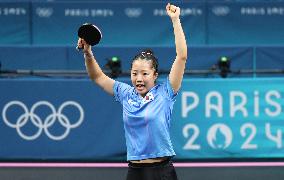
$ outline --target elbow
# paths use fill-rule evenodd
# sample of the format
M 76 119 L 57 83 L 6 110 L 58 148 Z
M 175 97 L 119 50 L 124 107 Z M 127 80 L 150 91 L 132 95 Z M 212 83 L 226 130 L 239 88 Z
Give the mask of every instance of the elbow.
M 180 59 L 182 61 L 187 61 L 187 53 L 185 53 L 183 54 L 179 56 L 178 55 L 178 59 Z
M 90 80 L 94 82 L 96 82 L 96 78 L 93 76 L 89 76 Z
M 177 57 L 176 58 L 181 60 L 182 61 L 186 61 L 188 57 L 187 56 L 187 50 L 188 49 L 184 48 L 180 51 L 177 51 Z
M 101 74 L 89 73 L 89 77 L 92 81 L 96 83 L 100 80 L 101 76 Z
M 181 59 L 185 61 L 186 61 L 188 57 L 187 54 L 187 48 L 183 53 Z
M 105 78 L 105 74 L 104 73 L 100 73 L 94 76 L 92 76 L 91 80 L 95 82 L 95 83 L 99 85 L 103 82 L 104 82 Z
M 187 54 L 185 54 L 185 55 L 180 58 L 184 61 L 187 61 Z
M 95 74 L 88 72 L 88 73 L 90 80 L 94 81 L 95 82 L 96 81 L 96 77 Z

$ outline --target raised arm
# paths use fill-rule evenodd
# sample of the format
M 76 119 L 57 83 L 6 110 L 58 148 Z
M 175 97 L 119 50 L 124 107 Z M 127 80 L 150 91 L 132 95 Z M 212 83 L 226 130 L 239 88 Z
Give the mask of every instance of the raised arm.
M 176 53 L 176 57 L 171 68 L 171 70 L 169 76 L 169 80 L 175 93 L 178 91 L 181 86 L 182 81 L 185 68 L 185 66 L 187 58 L 187 46 L 185 37 L 180 20 L 179 15 L 180 17 L 180 8 L 175 6 L 168 3 L 166 7 L 167 14 L 168 14 L 171 19 L 173 26 L 175 39 Z
M 86 69 L 91 80 L 93 81 L 106 91 L 108 93 L 112 95 L 114 94 L 113 92 L 113 88 L 115 81 L 104 74 L 102 70 L 98 64 L 92 52 L 91 47 L 91 46 L 86 43 L 83 39 L 79 38 L 78 43 L 79 44 L 77 44 L 79 48 L 84 47 L 83 51 L 84 53 L 85 63 Z

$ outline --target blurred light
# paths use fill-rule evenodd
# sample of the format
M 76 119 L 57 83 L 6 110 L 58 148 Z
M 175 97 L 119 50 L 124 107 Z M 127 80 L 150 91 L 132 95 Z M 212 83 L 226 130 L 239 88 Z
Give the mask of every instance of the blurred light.
M 220 71 L 220 75 L 222 78 L 226 78 L 231 71 L 230 66 L 230 60 L 227 56 L 224 56 L 220 57 L 218 64 L 218 67 Z
M 112 62 L 116 62 L 119 61 L 119 58 L 115 56 L 114 56 L 111 58 Z
M 121 73 L 122 72 L 121 67 L 121 62 L 119 57 L 115 56 L 112 57 L 108 59 L 107 60 L 107 64 L 106 62 L 105 68 L 111 71 L 110 76 L 112 78 L 117 78 Z
M 222 62 L 227 62 L 229 60 L 228 57 L 224 56 L 222 56 L 221 59 Z

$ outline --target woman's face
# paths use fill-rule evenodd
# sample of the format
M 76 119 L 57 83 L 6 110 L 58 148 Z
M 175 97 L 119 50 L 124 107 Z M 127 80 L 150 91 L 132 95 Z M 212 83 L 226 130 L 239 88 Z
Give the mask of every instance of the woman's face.
M 154 86 L 155 86 L 155 80 L 156 80 L 158 75 L 153 68 L 152 63 L 152 61 L 150 61 L 138 59 L 133 62 L 131 72 L 131 80 L 133 85 L 138 93 L 143 97 L 144 97 L 149 90 Z

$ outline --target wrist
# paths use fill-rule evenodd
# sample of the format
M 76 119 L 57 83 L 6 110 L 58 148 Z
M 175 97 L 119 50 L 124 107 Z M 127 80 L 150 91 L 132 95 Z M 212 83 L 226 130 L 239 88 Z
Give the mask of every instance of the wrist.
M 84 57 L 90 59 L 88 58 L 93 58 L 94 56 L 92 52 L 91 50 L 91 52 L 87 51 L 84 52 Z
M 180 22 L 180 18 L 178 17 L 173 17 L 172 19 L 171 17 L 172 23 L 175 23 Z
M 92 51 L 86 50 L 87 51 L 83 51 L 84 55 L 90 56 L 94 56 L 93 55 Z

